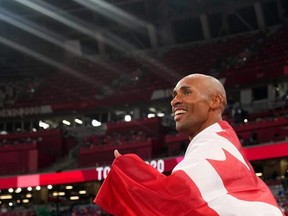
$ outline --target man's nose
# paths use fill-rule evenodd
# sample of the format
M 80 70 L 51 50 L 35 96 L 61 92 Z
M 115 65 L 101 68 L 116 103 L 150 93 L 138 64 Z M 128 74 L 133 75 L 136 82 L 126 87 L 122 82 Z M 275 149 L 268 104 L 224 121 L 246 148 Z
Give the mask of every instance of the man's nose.
M 172 107 L 181 102 L 181 99 L 179 95 L 176 95 L 171 101 L 171 105 Z

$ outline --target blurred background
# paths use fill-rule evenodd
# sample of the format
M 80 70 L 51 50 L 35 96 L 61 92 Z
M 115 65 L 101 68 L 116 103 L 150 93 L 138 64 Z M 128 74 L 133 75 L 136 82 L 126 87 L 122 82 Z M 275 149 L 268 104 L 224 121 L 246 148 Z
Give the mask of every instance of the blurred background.
M 249 159 L 258 175 L 269 185 L 283 211 L 288 211 L 288 12 L 288 2 L 283 0 L 75 0 L 0 0 L 0 201 L 0 216 L 37 215 L 84 215 L 88 216 L 109 215 L 92 203 L 103 180 L 108 174 L 113 158 L 113 151 L 116 147 L 122 153 L 136 153 L 161 172 L 168 175 L 183 155 L 188 144 L 187 137 L 175 131 L 170 104 L 172 90 L 179 79 L 191 73 L 202 73 L 211 75 L 221 80 L 227 91 L 228 105 L 223 118 L 233 125 Z

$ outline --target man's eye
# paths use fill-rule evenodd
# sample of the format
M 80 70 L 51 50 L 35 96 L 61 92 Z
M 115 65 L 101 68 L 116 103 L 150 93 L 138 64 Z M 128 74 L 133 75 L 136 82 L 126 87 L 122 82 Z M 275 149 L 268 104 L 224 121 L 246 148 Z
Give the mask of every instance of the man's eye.
M 184 95 L 188 95 L 192 92 L 189 91 L 184 91 Z

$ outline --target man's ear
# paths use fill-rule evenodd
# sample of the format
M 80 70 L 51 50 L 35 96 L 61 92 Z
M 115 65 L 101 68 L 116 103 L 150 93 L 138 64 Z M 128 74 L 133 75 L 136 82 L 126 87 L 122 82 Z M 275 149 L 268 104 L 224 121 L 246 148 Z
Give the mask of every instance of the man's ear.
M 220 108 L 222 105 L 223 97 L 222 99 L 221 95 L 217 94 L 219 95 L 216 95 L 211 98 L 211 102 L 210 105 L 212 110 L 214 110 Z

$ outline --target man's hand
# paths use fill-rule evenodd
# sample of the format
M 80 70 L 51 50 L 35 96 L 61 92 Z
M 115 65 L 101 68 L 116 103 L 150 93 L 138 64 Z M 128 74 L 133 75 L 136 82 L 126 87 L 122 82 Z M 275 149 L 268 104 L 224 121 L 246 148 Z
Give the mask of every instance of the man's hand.
M 117 151 L 119 150 L 114 150 L 114 154 L 115 158 L 117 158 L 122 155 Z

